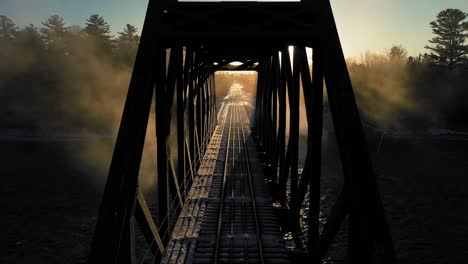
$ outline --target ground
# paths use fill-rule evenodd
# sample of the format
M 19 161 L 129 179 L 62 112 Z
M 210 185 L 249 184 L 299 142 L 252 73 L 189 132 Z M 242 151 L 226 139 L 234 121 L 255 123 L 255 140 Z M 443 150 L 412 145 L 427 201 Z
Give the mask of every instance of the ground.
M 468 164 L 468 140 L 450 140 L 437 138 L 401 139 L 393 139 L 389 138 L 383 145 L 379 155 L 375 156 L 377 172 L 381 175 L 379 181 L 387 210 L 387 217 L 389 221 L 397 252 L 401 263 L 465 263 L 468 256 L 468 226 L 468 214 L 466 210 L 468 202 L 468 193 L 466 192 Z
M 73 149 L 80 148 L 81 143 L 73 142 L 38 142 L 0 141 L 0 156 L 2 163 L 0 170 L 1 179 L 0 206 L 3 210 L 0 227 L 2 235 L 0 247 L 0 263 L 86 263 L 86 257 L 94 225 L 103 185 L 88 181 L 89 177 L 93 172 L 80 167 L 71 157 L 70 153 Z M 102 178 L 104 175 L 94 175 Z
M 104 184 L 105 174 L 112 153 L 106 153 L 101 170 L 91 169 L 78 162 L 71 153 L 83 147 L 83 143 L 79 141 L 13 141 L 9 140 L 0 141 L 0 156 L 2 163 L 0 170 L 2 182 L 0 186 L 0 206 L 3 210 L 0 227 L 2 236 L 0 244 L 0 263 L 85 263 Z M 381 145 L 378 139 L 370 140 L 369 147 L 372 153 L 391 230 L 400 263 L 465 263 L 468 256 L 468 212 L 466 208 L 468 201 L 468 194 L 465 190 L 468 183 L 468 141 L 461 138 L 447 139 L 438 137 L 386 136 Z M 341 263 L 338 256 L 335 262 Z M 111 139 L 106 144 L 113 144 Z

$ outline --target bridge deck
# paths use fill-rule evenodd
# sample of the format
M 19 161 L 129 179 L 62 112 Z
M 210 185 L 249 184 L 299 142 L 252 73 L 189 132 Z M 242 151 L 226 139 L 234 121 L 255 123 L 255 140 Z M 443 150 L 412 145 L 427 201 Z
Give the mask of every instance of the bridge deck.
M 162 263 L 288 263 L 288 255 L 278 222 L 272 208 L 272 202 L 262 172 L 262 168 L 255 149 L 255 144 L 250 131 L 248 115 L 242 97 L 242 90 L 232 88 L 218 115 L 218 124 L 209 144 L 207 151 L 196 176 L 194 182 L 163 257 Z

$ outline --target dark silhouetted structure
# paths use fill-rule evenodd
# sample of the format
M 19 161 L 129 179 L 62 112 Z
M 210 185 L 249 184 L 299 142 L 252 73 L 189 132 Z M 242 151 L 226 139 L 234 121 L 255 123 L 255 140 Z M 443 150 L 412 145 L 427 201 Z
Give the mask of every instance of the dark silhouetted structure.
M 306 252 L 310 263 L 320 263 L 345 218 L 349 216 L 349 232 L 348 255 L 350 263 L 393 263 L 394 252 L 367 146 L 332 11 L 329 0 L 304 0 L 300 2 L 269 3 L 265 2 L 178 2 L 174 0 L 150 0 L 137 56 L 91 249 L 90 263 L 132 263 L 134 252 L 134 219 L 138 222 L 155 253 L 163 251 L 170 237 L 159 234 L 170 234 L 190 187 L 189 179 L 196 170 L 216 126 L 216 105 L 213 73 L 218 70 L 233 68 L 228 64 L 234 61 L 243 62 L 235 70 L 258 70 L 258 84 L 255 114 L 255 133 L 261 158 L 265 164 L 265 176 L 279 189 L 279 197 L 288 211 L 289 221 L 286 228 L 296 236 L 299 231 L 299 215 L 308 187 L 310 191 L 308 238 Z M 344 172 L 344 187 L 329 216 L 323 232 L 319 233 L 321 151 L 323 114 L 323 79 L 325 81 Z M 156 110 L 158 219 L 153 220 L 138 185 L 138 175 L 153 94 L 156 99 Z M 299 102 L 301 83 L 306 104 L 308 127 L 307 155 L 302 178 L 298 176 Z M 168 137 L 172 130 L 177 133 L 177 150 L 172 157 L 168 150 Z M 313 73 L 311 74 L 305 47 L 313 48 Z M 289 138 L 286 134 L 286 115 L 288 104 L 290 113 Z M 290 45 L 295 46 L 291 65 L 288 49 Z M 290 181 L 290 199 L 287 199 L 287 185 Z

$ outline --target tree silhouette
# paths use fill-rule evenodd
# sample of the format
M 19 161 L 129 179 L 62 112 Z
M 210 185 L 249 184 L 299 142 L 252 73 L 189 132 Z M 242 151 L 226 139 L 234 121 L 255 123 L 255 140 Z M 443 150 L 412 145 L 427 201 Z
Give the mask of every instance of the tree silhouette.
M 436 20 L 430 23 L 433 33 L 437 36 L 428 41 L 434 46 L 425 45 L 425 48 L 434 52 L 428 55 L 428 57 L 434 64 L 445 67 L 452 70 L 464 62 L 466 59 L 465 55 L 468 54 L 468 47 L 465 43 L 465 41 L 468 36 L 467 32 L 468 28 L 468 22 L 465 21 L 467 14 L 458 9 L 446 9 L 439 13 Z
M 32 24 L 30 24 L 30 25 L 19 31 L 18 30 L 17 37 L 17 42 L 24 47 L 36 52 L 41 50 L 44 49 L 44 39 L 42 35 L 40 33 L 37 27 L 36 27 Z
M 138 30 L 135 26 L 128 24 L 125 27 L 122 32 L 118 32 L 119 36 L 117 42 L 117 46 L 116 55 L 120 62 L 127 65 L 132 65 L 137 51 L 140 38 L 137 34 Z
M 66 34 L 66 33 L 69 28 L 69 27 L 64 26 L 66 25 L 64 18 L 58 15 L 53 15 L 48 18 L 46 22 L 42 22 L 42 25 L 45 27 L 40 29 L 40 31 L 47 36 L 56 37 L 61 37 Z
M 40 30 L 41 33 L 45 35 L 46 44 L 49 49 L 53 49 L 59 51 L 64 51 L 67 45 L 66 40 L 67 35 L 69 27 L 65 26 L 66 24 L 64 18 L 58 15 L 53 15 L 48 18 L 46 22 L 42 22 L 43 27 Z
M 69 33 L 74 36 L 79 37 L 83 37 L 85 33 L 84 32 L 83 28 L 81 26 L 77 25 L 72 25 L 68 30 Z
M 15 38 L 17 31 L 18 28 L 16 26 L 8 17 L 1 15 L 0 18 L 0 40 L 12 40 Z
M 84 30 L 91 39 L 96 41 L 98 52 L 103 52 L 110 53 L 112 46 L 112 37 L 110 34 L 110 25 L 105 21 L 103 17 L 97 14 L 93 14 L 86 21 L 86 26 Z
M 390 49 L 386 51 L 386 54 L 390 62 L 395 63 L 403 63 L 407 61 L 408 57 L 408 53 L 406 49 L 403 46 L 399 45 L 395 45 L 390 48 Z
M 122 32 L 118 32 L 119 36 L 119 40 L 121 41 L 136 42 L 136 43 L 139 41 L 140 37 L 136 34 L 138 30 L 137 29 L 135 26 L 129 24 L 128 23 Z

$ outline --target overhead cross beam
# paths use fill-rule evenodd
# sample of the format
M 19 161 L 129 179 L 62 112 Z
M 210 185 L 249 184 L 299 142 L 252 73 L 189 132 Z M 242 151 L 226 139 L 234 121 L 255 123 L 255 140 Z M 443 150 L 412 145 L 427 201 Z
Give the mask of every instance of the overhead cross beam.
M 318 38 L 313 34 L 304 35 L 304 32 L 318 32 L 317 14 L 318 10 L 316 1 L 288 2 L 279 3 L 265 2 L 220 2 L 216 3 L 202 2 L 180 2 L 172 0 L 159 1 L 158 10 L 161 17 L 161 25 L 165 25 L 157 33 L 162 34 L 169 43 L 189 44 L 198 43 L 206 47 L 215 46 L 219 49 L 223 47 L 238 47 L 233 54 L 244 53 L 243 47 L 249 45 L 281 48 L 281 43 L 292 42 L 305 45 Z M 263 52 L 257 49 L 256 53 Z

